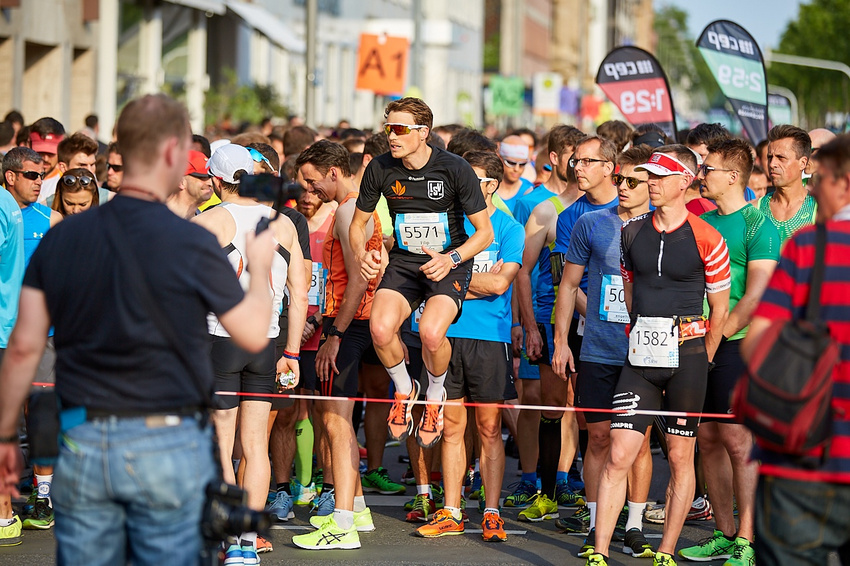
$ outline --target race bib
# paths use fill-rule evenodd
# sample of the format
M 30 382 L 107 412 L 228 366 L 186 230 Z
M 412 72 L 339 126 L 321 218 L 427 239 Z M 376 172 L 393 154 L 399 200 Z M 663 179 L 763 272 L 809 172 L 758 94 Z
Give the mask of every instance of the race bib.
M 447 248 L 451 243 L 448 224 L 448 218 L 445 212 L 439 213 L 417 213 L 397 214 L 396 219 L 396 239 L 400 248 L 410 252 L 425 255 L 421 248 L 425 246 L 434 251 L 441 252 Z
M 599 311 L 600 320 L 609 322 L 624 323 L 629 323 L 629 315 L 626 306 L 624 293 L 623 280 L 621 275 L 607 275 L 603 275 L 601 289 Z
M 423 311 L 424 313 L 425 304 L 424 300 L 413 313 L 413 322 L 418 326 L 420 322 Z
M 327 275 L 327 270 L 325 270 L 320 262 L 313 262 L 312 266 L 310 287 L 308 291 L 308 304 L 311 306 L 316 306 L 323 307 L 325 286 Z
M 662 317 L 638 317 L 636 324 L 632 327 L 629 337 L 629 361 L 633 366 L 663 368 L 677 368 L 679 364 L 679 349 L 678 345 L 679 337 L 678 324 L 674 318 Z
M 479 253 L 474 256 L 473 264 L 472 273 L 488 273 L 493 267 L 497 260 L 497 251 L 493 250 L 486 250 Z

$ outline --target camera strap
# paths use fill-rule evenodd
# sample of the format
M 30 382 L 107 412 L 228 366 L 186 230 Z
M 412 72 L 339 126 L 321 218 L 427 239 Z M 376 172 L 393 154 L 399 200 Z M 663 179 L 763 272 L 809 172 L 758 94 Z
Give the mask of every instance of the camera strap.
M 148 281 L 132 250 L 128 246 L 125 232 L 120 223 L 113 206 L 107 204 L 97 208 L 103 220 L 107 234 L 107 239 L 117 256 L 128 277 L 126 283 L 132 292 L 136 294 L 139 303 L 145 310 L 160 332 L 164 336 L 180 359 L 191 377 L 202 396 L 201 405 L 204 409 L 213 410 L 213 384 L 205 385 L 205 381 L 197 372 L 197 368 L 192 362 L 192 357 L 185 349 L 185 343 L 179 339 L 174 328 L 156 300 L 153 298 Z

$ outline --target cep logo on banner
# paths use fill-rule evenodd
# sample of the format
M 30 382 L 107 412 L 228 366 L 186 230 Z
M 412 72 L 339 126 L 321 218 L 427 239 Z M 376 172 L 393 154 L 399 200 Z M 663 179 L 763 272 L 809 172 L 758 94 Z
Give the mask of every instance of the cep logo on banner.
M 747 135 L 754 144 L 767 138 L 768 124 L 767 83 L 762 54 L 756 42 L 746 30 L 736 23 L 725 20 L 718 20 L 709 24 L 703 31 L 697 41 L 697 47 L 742 124 Z
M 666 76 L 657 60 L 649 53 L 637 47 L 627 46 L 615 48 L 607 55 L 600 66 L 596 78 L 596 82 L 607 96 L 619 109 L 625 118 L 634 126 L 655 122 L 669 137 L 675 137 L 675 113 Z

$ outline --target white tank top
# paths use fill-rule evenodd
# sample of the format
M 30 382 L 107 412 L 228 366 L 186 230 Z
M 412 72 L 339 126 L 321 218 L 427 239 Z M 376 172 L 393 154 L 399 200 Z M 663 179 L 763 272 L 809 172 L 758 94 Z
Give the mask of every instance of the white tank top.
M 258 223 L 262 218 L 271 218 L 274 212 L 272 208 L 262 204 L 250 205 L 239 205 L 232 203 L 224 203 L 219 206 L 228 211 L 234 219 L 236 226 L 236 231 L 231 243 L 224 247 L 227 257 L 234 269 L 243 289 L 247 291 L 250 283 L 250 276 L 246 268 L 245 249 L 247 233 L 255 230 Z M 279 320 L 287 277 L 290 253 L 278 244 L 277 252 L 274 256 L 269 277 L 269 291 L 272 295 L 272 309 L 270 313 L 270 321 L 267 338 L 277 338 L 280 331 Z M 214 336 L 230 337 L 216 316 L 211 313 L 208 316 L 208 332 Z

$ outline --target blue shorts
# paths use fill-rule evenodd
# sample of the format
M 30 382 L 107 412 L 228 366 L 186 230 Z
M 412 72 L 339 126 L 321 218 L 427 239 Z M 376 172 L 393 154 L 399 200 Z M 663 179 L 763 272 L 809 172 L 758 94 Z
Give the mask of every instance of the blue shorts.
M 540 377 L 538 365 L 543 364 L 551 366 L 554 353 L 554 329 L 552 324 L 546 322 L 542 323 L 538 323 L 538 329 L 541 330 L 541 338 L 544 342 L 542 356 L 538 360 L 538 364 L 531 364 L 524 350 L 524 348 L 520 358 L 520 362 L 519 379 L 540 379 Z M 522 340 L 525 342 L 525 332 Z

